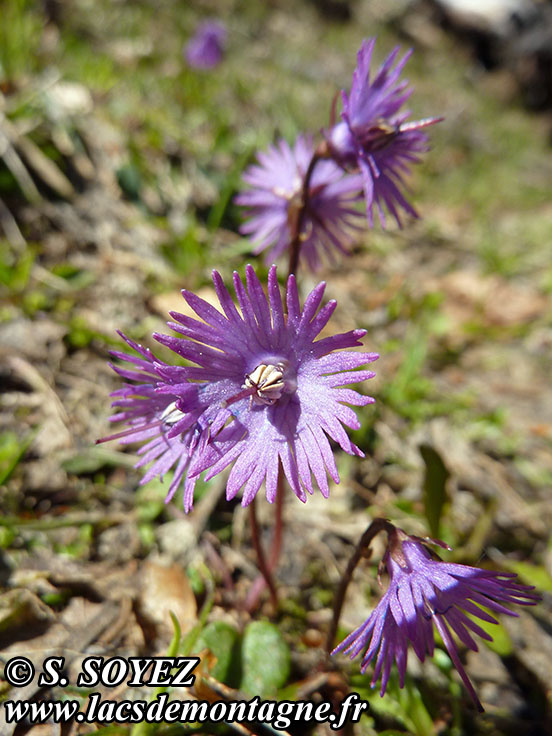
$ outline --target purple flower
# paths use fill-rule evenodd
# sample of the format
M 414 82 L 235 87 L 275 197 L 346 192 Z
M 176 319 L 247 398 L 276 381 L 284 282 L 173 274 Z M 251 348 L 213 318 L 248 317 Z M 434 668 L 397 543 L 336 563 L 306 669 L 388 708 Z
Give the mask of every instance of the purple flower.
M 415 210 L 402 194 L 403 176 L 408 170 L 410 164 L 419 161 L 419 154 L 427 150 L 427 136 L 421 129 L 437 122 L 442 118 L 430 118 L 406 123 L 410 111 L 400 109 L 413 92 L 406 80 L 400 81 L 400 75 L 412 51 L 408 52 L 395 64 L 400 48 L 395 48 L 380 67 L 374 78 L 370 80 L 370 64 L 375 42 L 374 38 L 363 41 L 359 50 L 350 93 L 342 92 L 343 106 L 342 121 L 325 133 L 333 157 L 344 169 L 361 172 L 369 223 L 373 225 L 372 209 L 375 202 L 382 225 L 385 226 L 384 204 L 400 226 L 399 207 L 417 218 Z
M 180 388 L 172 394 L 168 392 L 160 393 L 157 389 L 160 384 L 160 371 L 163 365 L 152 352 L 119 333 L 127 343 L 138 355 L 133 355 L 111 350 L 112 355 L 129 365 L 110 364 L 112 368 L 122 377 L 132 382 L 111 393 L 114 400 L 111 405 L 120 411 L 110 418 L 112 422 L 125 422 L 129 429 L 106 437 L 97 442 L 119 439 L 122 444 L 145 442 L 138 453 L 141 457 L 135 467 L 141 467 L 149 463 L 153 463 L 139 484 L 145 484 L 157 476 L 163 477 L 174 466 L 174 473 L 165 502 L 170 501 L 182 482 L 197 440 L 197 434 L 191 428 L 175 436 L 168 436 L 177 419 L 182 419 L 182 414 L 176 407 L 176 402 L 181 400 L 186 391 L 196 393 L 192 387 Z M 184 486 L 184 503 L 191 506 L 196 478 L 187 476 Z
M 432 555 L 423 542 L 396 529 L 383 559 L 390 577 L 388 589 L 365 623 L 347 637 L 333 652 L 344 651 L 351 654 L 351 660 L 365 649 L 361 667 L 363 674 L 374 658 L 375 664 L 371 682 L 373 687 L 381 675 L 381 697 L 385 693 L 393 661 L 398 665 L 400 688 L 404 685 L 408 647 L 410 643 L 418 657 L 423 662 L 426 655 L 433 656 L 434 646 L 433 623 L 438 631 L 471 697 L 479 709 L 483 710 L 480 702 L 460 660 L 453 632 L 463 645 L 474 651 L 479 650 L 472 633 L 492 642 L 492 637 L 474 621 L 473 617 L 492 623 L 499 623 L 488 611 L 515 616 L 519 615 L 505 607 L 503 603 L 534 605 L 540 597 L 531 592 L 534 588 L 515 582 L 516 574 L 485 570 L 461 564 L 447 563 Z
M 240 228 L 241 232 L 250 236 L 255 244 L 255 254 L 267 249 L 267 262 L 277 259 L 289 247 L 292 237 L 292 231 L 302 205 L 304 178 L 315 150 L 310 137 L 299 136 L 292 150 L 284 139 L 270 147 L 267 152 L 257 154 L 258 164 L 249 167 L 243 177 L 250 189 L 238 195 L 235 202 L 248 208 L 247 213 L 250 219 Z M 308 200 L 302 226 L 301 256 L 305 258 L 310 269 L 315 270 L 319 267 L 322 253 L 332 260 L 336 251 L 347 253 L 361 219 L 361 214 L 354 206 L 360 196 L 362 185 L 361 177 L 354 175 L 344 175 L 343 170 L 331 160 L 317 161 L 310 183 Z
M 115 366 L 116 372 L 138 385 L 129 384 L 115 393 L 116 420 L 125 421 L 131 428 L 106 440 L 124 437 L 124 442 L 147 440 L 139 464 L 154 461 L 144 481 L 165 473 L 176 464 L 175 476 L 169 490 L 169 499 L 184 479 L 184 509 L 191 510 L 195 479 L 206 469 L 206 481 L 234 463 L 227 482 L 227 499 L 231 499 L 243 488 L 242 505 L 249 504 L 265 481 L 267 500 L 274 501 L 280 464 L 294 493 L 304 502 L 313 489 L 313 478 L 325 497 L 329 492 L 327 473 L 338 483 L 339 477 L 328 437 L 335 441 L 349 454 L 364 455 L 350 440 L 343 425 L 356 429 L 360 426 L 354 411 L 347 404 L 362 406 L 374 401 L 345 386 L 369 379 L 375 375 L 369 370 L 354 370 L 377 359 L 377 354 L 343 350 L 361 345 L 365 330 L 356 330 L 316 340 L 337 306 L 334 300 L 320 308 L 326 284 L 321 283 L 309 294 L 301 310 L 294 276 L 288 277 L 285 315 L 274 265 L 270 270 L 268 280 L 268 300 L 252 267 L 247 265 L 245 286 L 235 272 L 234 285 L 239 311 L 216 270 L 212 275 L 221 311 L 185 289 L 182 294 L 201 321 L 171 311 L 174 321 L 167 324 L 183 337 L 155 334 L 154 338 L 194 365 L 171 366 L 155 358 L 151 352 L 126 339 L 140 357 L 114 354 L 131 364 L 131 368 Z
M 185 56 L 188 63 L 191 67 L 201 69 L 210 69 L 218 65 L 221 61 L 226 40 L 226 28 L 218 21 L 208 20 L 201 23 L 198 27 L 194 35 L 185 47 Z

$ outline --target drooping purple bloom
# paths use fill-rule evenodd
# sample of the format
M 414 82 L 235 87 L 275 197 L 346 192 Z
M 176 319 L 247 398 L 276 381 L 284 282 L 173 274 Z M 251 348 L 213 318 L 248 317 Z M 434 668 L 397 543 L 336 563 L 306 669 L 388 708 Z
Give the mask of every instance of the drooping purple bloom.
M 246 268 L 246 286 L 235 272 L 234 285 L 239 311 L 217 271 L 212 272 L 221 312 L 186 289 L 181 293 L 201 321 L 172 311 L 169 326 L 183 337 L 155 334 L 154 338 L 195 366 L 171 366 L 155 358 L 151 352 L 127 340 L 140 356 L 115 355 L 131 363 L 131 368 L 114 367 L 120 375 L 138 385 L 129 384 L 115 393 L 116 418 L 130 424 L 130 430 L 106 439 L 125 436 L 125 442 L 147 440 L 139 465 L 154 460 L 146 478 L 164 474 L 176 464 L 175 475 L 169 491 L 170 498 L 184 479 L 184 507 L 187 512 L 192 506 L 195 480 L 203 470 L 207 481 L 234 463 L 227 482 L 227 499 L 233 498 L 243 487 L 242 504 L 248 505 L 265 482 L 267 500 L 274 501 L 280 464 L 293 491 L 303 502 L 316 484 L 325 497 L 329 492 L 327 473 L 338 483 L 339 477 L 328 437 L 335 441 L 348 453 L 363 456 L 361 450 L 351 442 L 343 426 L 360 427 L 356 414 L 347 404 L 362 406 L 374 401 L 345 386 L 372 378 L 374 372 L 356 369 L 377 359 L 377 354 L 346 350 L 359 345 L 366 331 L 360 329 L 316 340 L 337 306 L 334 300 L 320 308 L 326 284 L 320 283 L 307 298 L 301 310 L 294 275 L 288 278 L 285 314 L 274 265 L 270 270 L 268 280 L 268 299 L 251 265 Z
M 251 188 L 236 196 L 236 202 L 246 207 L 249 219 L 240 228 L 241 232 L 250 236 L 255 245 L 254 252 L 267 251 L 267 262 L 277 260 L 290 245 L 292 234 L 302 203 L 304 178 L 315 150 L 311 137 L 299 136 L 292 149 L 284 139 L 257 156 L 258 163 L 248 168 L 243 176 L 244 180 Z M 302 226 L 302 240 L 300 254 L 306 261 L 310 269 L 315 270 L 319 267 L 322 253 L 331 261 L 337 252 L 347 253 L 363 218 L 355 205 L 361 195 L 362 181 L 358 175 L 348 175 L 332 160 L 317 161 L 310 183 L 308 200 Z
M 208 20 L 201 23 L 198 27 L 193 37 L 190 39 L 185 48 L 185 57 L 189 65 L 194 68 L 201 69 L 210 69 L 218 65 L 222 59 L 224 49 L 227 35 L 225 27 L 220 22 L 212 20 Z
M 368 619 L 337 646 L 333 653 L 344 651 L 354 658 L 365 649 L 360 669 L 364 673 L 374 659 L 375 663 L 371 683 L 373 687 L 381 675 L 380 696 L 385 693 L 393 663 L 397 664 L 400 688 L 404 685 L 408 648 L 410 644 L 420 660 L 424 661 L 426 654 L 433 657 L 434 647 L 433 624 L 442 638 L 450 657 L 476 706 L 483 710 L 480 702 L 460 660 L 453 632 L 460 642 L 473 651 L 479 650 L 472 633 L 492 642 L 492 637 L 474 621 L 473 616 L 490 623 L 499 623 L 488 611 L 515 616 L 519 615 L 502 604 L 534 605 L 541 597 L 532 592 L 535 588 L 515 582 L 516 574 L 486 570 L 461 564 L 447 563 L 431 553 L 423 542 L 396 529 L 383 559 L 390 578 L 388 589 Z
M 350 94 L 342 91 L 343 109 L 341 114 L 342 120 L 325 133 L 333 158 L 346 170 L 361 171 L 369 223 L 373 225 L 372 208 L 376 205 L 381 223 L 385 227 L 384 205 L 400 225 L 400 208 L 415 217 L 419 216 L 400 190 L 404 187 L 403 177 L 411 164 L 419 161 L 419 155 L 428 149 L 427 136 L 422 129 L 439 121 L 442 118 L 429 118 L 406 123 L 410 110 L 400 110 L 413 91 L 406 80 L 400 80 L 401 73 L 412 52 L 407 52 L 398 62 L 399 46 L 394 49 L 381 66 L 372 81 L 370 77 L 370 66 L 376 38 L 363 41 L 357 57 L 357 66 L 354 72 Z

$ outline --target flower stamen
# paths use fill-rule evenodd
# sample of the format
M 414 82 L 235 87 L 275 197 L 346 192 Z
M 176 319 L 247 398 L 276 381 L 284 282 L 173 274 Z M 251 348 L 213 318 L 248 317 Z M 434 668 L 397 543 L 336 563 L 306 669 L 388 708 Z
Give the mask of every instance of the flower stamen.
M 173 402 L 167 406 L 161 415 L 161 420 L 164 425 L 171 427 L 179 421 L 185 417 L 185 414 L 176 407 L 176 402 Z
M 251 394 L 253 401 L 258 404 L 271 405 L 275 403 L 281 396 L 285 389 L 284 374 L 285 366 L 280 363 L 276 365 L 269 364 L 267 365 L 261 363 L 251 374 L 246 374 L 243 389 L 254 389 L 254 393 Z
M 387 146 L 401 131 L 400 126 L 390 124 L 387 120 L 380 118 L 366 129 L 360 132 L 359 137 L 363 146 L 371 152 L 381 150 Z

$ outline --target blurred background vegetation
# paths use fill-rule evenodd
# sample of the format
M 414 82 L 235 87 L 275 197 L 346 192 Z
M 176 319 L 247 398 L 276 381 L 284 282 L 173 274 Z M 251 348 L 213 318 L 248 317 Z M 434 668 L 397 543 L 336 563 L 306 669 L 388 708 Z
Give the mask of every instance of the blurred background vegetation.
M 211 651 L 202 685 L 214 698 L 218 685 L 283 698 L 336 697 L 350 688 L 371 701 L 371 711 L 355 728 L 358 734 L 546 734 L 550 725 L 552 552 L 550 548 L 552 459 L 551 160 L 549 111 L 528 109 L 527 101 L 546 105 L 545 83 L 527 75 L 526 57 L 488 59 L 497 42 L 445 21 L 436 3 L 399 0 L 209 0 L 194 2 L 163 0 L 2 0 L 0 4 L 0 423 L 0 643 L 3 655 L 56 648 L 76 671 L 87 648 L 124 655 Z M 245 166 L 272 141 L 324 128 L 336 90 L 348 87 L 362 38 L 375 35 L 378 62 L 397 44 L 415 49 L 405 74 L 414 85 L 413 118 L 442 114 L 446 121 L 430 130 L 431 149 L 408 183 L 422 220 L 364 232 L 352 257 L 301 278 L 303 295 L 322 277 L 328 282 L 327 297 L 339 299 L 334 329 L 367 328 L 366 349 L 380 352 L 376 380 L 364 389 L 377 397 L 376 406 L 361 410 L 362 427 L 354 438 L 368 456 L 363 460 L 337 454 L 342 483 L 328 499 L 286 500 L 284 553 L 278 576 L 283 592 L 279 614 L 263 609 L 250 620 L 240 607 L 255 574 L 247 521 L 238 503 L 225 502 L 223 478 L 200 484 L 197 508 L 186 518 L 178 500 L 163 505 L 167 480 L 140 487 L 133 454 L 114 446 L 93 447 L 96 438 L 108 433 L 109 393 L 119 382 L 107 365 L 109 349 L 120 344 L 117 329 L 153 347 L 151 331 L 162 330 L 169 309 L 185 309 L 178 290 L 186 286 L 210 299 L 210 270 L 215 267 L 227 278 L 249 261 L 266 271 L 239 233 L 240 213 L 232 201 Z M 358 671 L 358 662 L 335 661 L 341 672 L 317 673 L 335 585 L 359 534 L 376 515 L 385 515 L 414 534 L 439 536 L 454 548 L 449 559 L 513 570 L 544 593 L 543 605 L 491 629 L 496 641 L 465 659 L 488 713 L 476 717 L 443 648 L 424 666 L 412 660 L 405 690 L 394 680 L 383 700 Z M 204 18 L 217 18 L 229 31 L 223 63 L 208 72 L 187 68 L 182 48 Z M 379 597 L 375 559 L 357 572 L 343 618 L 341 635 L 363 622 Z M 273 509 L 263 501 L 260 511 L 269 538 Z M 151 733 L 181 733 L 198 728 L 153 726 Z M 199 731 L 218 734 L 231 727 L 214 724 Z M 169 611 L 176 615 L 181 631 L 175 639 Z M 128 733 L 128 726 L 110 726 L 107 733 Z M 63 696 L 86 698 L 68 685 Z M 88 733 L 91 728 L 73 724 L 71 733 Z M 259 667 L 257 651 L 271 652 Z M 16 697 L 4 682 L 1 695 Z

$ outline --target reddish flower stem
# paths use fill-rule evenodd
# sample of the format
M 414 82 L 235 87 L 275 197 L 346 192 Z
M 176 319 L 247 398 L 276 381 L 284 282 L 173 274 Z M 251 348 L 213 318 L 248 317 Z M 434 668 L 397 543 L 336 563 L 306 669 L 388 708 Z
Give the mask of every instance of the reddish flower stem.
M 276 501 L 276 518 L 269 560 L 267 562 L 261 542 L 256 514 L 255 497 L 250 505 L 250 511 L 252 542 L 256 553 L 261 576 L 254 581 L 245 602 L 245 609 L 250 612 L 257 607 L 261 593 L 266 584 L 269 588 L 273 605 L 277 610 L 277 598 L 276 589 L 272 575 L 278 563 L 281 551 L 283 531 L 283 506 L 284 484 L 282 467 L 279 467 Z M 302 232 L 305 216 L 309 205 L 310 183 L 317 163 L 330 156 L 329 148 L 325 140 L 315 150 L 307 168 L 303 181 L 301 196 L 301 205 L 291 226 L 291 234 L 289 268 L 288 276 L 292 274 L 297 275 Z M 232 401 L 243 397 L 241 392 Z
M 297 275 L 299 257 L 302 241 L 302 232 L 305 216 L 308 209 L 310 196 L 310 184 L 316 165 L 319 161 L 330 157 L 329 147 L 324 140 L 315 150 L 307 168 L 303 181 L 301 194 L 300 207 L 294 221 L 291 226 L 291 234 L 289 264 L 289 274 L 293 274 Z
M 267 565 L 268 571 L 272 580 L 272 574 L 276 568 L 280 557 L 283 531 L 283 501 L 284 485 L 283 474 L 280 468 L 278 478 L 277 493 L 275 503 L 275 524 L 269 559 Z M 255 610 L 259 603 L 261 593 L 268 582 L 265 575 L 263 573 L 254 581 L 247 596 L 245 603 L 245 609 L 249 612 Z
M 250 522 L 252 543 L 257 557 L 257 563 L 262 576 L 269 589 L 272 605 L 276 611 L 278 607 L 278 601 L 276 589 L 272 574 L 267 562 L 262 545 L 256 511 L 256 499 L 255 496 L 249 505 L 250 515 Z M 251 610 L 247 600 L 246 605 L 247 610 Z
M 280 467 L 278 476 L 277 491 L 275 502 L 275 513 L 276 517 L 270 557 L 270 566 L 273 571 L 278 563 L 281 551 L 283 531 L 283 509 L 284 487 L 284 477 L 282 469 Z
M 387 520 L 382 518 L 378 518 L 371 522 L 371 523 L 362 536 L 349 561 L 338 588 L 334 601 L 334 605 L 332 619 L 327 635 L 326 642 L 326 650 L 328 654 L 333 650 L 340 617 L 348 587 L 351 581 L 353 573 L 360 560 L 364 557 L 369 557 L 369 546 L 376 535 L 382 531 L 386 531 L 388 535 L 395 529 L 391 523 Z

